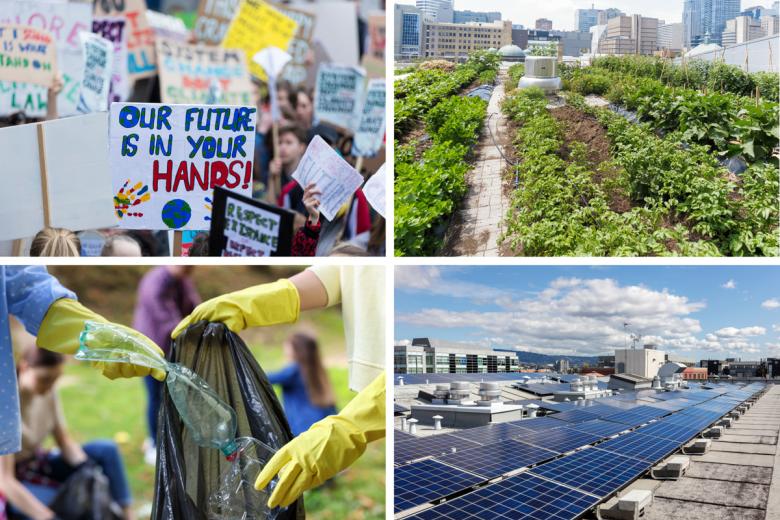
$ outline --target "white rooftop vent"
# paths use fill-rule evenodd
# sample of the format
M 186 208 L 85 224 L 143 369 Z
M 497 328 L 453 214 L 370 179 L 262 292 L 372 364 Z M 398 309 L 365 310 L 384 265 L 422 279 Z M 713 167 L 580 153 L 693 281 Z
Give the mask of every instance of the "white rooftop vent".
M 525 74 L 520 80 L 518 86 L 520 88 L 538 87 L 549 93 L 555 92 L 561 89 L 562 85 L 561 79 L 557 75 L 557 65 L 555 57 L 543 56 L 528 56 L 525 60 Z

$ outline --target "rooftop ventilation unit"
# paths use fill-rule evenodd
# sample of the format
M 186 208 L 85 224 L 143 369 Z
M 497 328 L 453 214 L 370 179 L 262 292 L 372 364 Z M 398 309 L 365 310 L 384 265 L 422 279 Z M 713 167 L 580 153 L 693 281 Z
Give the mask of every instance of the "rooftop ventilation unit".
M 467 382 L 454 382 L 450 384 L 449 402 L 453 404 L 461 404 L 461 403 L 469 400 L 470 392 L 470 384 Z
M 519 82 L 518 87 L 522 89 L 524 88 L 537 87 L 542 89 L 548 93 L 554 93 L 561 89 L 562 85 L 561 79 L 557 75 L 557 65 L 555 57 L 543 56 L 527 56 L 525 63 L 525 73 Z
M 489 406 L 500 401 L 501 390 L 499 384 L 496 382 L 482 382 L 480 384 L 479 391 L 480 399 L 476 404 L 483 406 Z

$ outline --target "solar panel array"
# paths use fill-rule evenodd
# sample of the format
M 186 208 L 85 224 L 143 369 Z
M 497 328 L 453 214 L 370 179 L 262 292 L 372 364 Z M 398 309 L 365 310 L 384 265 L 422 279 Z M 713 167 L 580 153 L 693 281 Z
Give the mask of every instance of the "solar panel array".
M 521 372 L 497 373 L 435 373 L 413 374 L 394 374 L 394 384 L 398 385 L 401 377 L 406 385 L 448 383 L 458 381 L 472 382 L 493 381 L 522 381 L 525 376 L 529 377 L 533 379 L 538 379 L 542 377 L 554 378 L 565 377 L 565 375 L 554 373 L 546 373 L 542 374 L 535 372 L 529 372 L 525 373 Z
M 396 513 L 406 511 L 413 507 L 428 508 L 404 518 L 422 519 L 443 518 L 470 518 L 575 519 L 631 482 L 743 401 L 762 389 L 764 385 L 756 383 L 742 388 L 726 385 L 715 385 L 709 390 L 696 387 L 690 390 L 655 394 L 658 400 L 646 392 L 600 399 L 595 406 L 572 406 L 554 416 L 510 422 L 465 430 L 456 433 L 419 438 L 406 435 L 396 441 Z M 441 475 L 441 483 L 429 486 L 427 481 L 435 479 L 434 475 Z M 581 412 L 599 417 L 583 421 Z M 421 457 L 434 458 L 407 464 L 409 460 Z M 506 476 L 522 468 L 531 468 L 513 476 Z M 432 507 L 426 505 L 444 498 L 448 499 Z M 504 476 L 497 483 L 489 481 Z

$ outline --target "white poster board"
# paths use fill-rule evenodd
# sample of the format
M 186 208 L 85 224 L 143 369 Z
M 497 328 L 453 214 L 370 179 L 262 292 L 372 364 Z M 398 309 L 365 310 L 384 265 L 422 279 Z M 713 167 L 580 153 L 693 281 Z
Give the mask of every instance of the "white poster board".
M 384 218 L 386 218 L 386 172 L 385 164 L 383 164 L 377 172 L 368 179 L 363 187 L 363 192 L 370 205 Z
M 347 66 L 335 64 L 323 63 L 318 67 L 314 98 L 314 119 L 317 123 L 321 122 L 331 124 L 341 128 L 354 131 L 356 127 L 362 105 L 365 73 L 358 67 Z
M 105 112 L 108 108 L 108 100 L 112 79 L 114 44 L 110 41 L 90 32 L 81 32 L 80 36 L 84 49 L 84 71 L 78 109 L 80 113 Z
M 355 133 L 353 141 L 353 156 L 370 157 L 376 155 L 382 146 L 385 133 L 386 107 L 386 87 L 384 79 L 371 79 L 368 85 L 361 115 Z
M 115 102 L 124 101 L 128 98 L 130 89 L 128 75 L 128 51 L 127 47 L 128 33 L 126 21 L 123 17 L 96 17 L 93 21 L 92 32 L 112 42 L 113 44 L 112 73 L 109 97 L 109 102 Z
M 262 209 L 234 198 L 228 198 L 226 202 L 224 234 L 226 238 L 226 244 L 221 256 L 269 256 L 277 250 L 279 230 L 281 223 L 281 215 Z M 242 232 L 243 228 L 250 227 L 245 224 L 246 220 L 252 225 L 251 233 Z
M 111 174 L 117 226 L 125 229 L 174 230 L 199 230 L 209 227 L 213 188 L 219 186 L 248 196 L 251 192 L 256 116 L 256 107 L 219 105 L 197 105 L 114 103 L 110 109 L 109 129 Z

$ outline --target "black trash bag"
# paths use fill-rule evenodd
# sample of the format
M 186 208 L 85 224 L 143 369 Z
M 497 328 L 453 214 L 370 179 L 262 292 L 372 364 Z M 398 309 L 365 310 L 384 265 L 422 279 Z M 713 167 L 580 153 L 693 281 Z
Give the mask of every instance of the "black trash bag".
M 237 437 L 252 437 L 263 442 L 274 449 L 278 449 L 291 440 L 293 436 L 281 406 L 265 374 L 241 338 L 221 323 L 208 323 L 204 321 L 190 326 L 172 343 L 168 359 L 192 370 L 205 380 L 218 395 L 237 412 Z M 192 440 L 181 420 L 166 387 L 163 388 L 158 422 L 156 480 L 151 520 L 207 520 L 208 499 L 219 487 L 220 477 L 228 468 L 230 464 L 218 449 L 198 447 Z M 305 518 L 302 497 L 276 517 L 283 520 Z
M 124 517 L 122 508 L 111 498 L 108 479 L 97 465 L 88 462 L 83 464 L 71 474 L 59 488 L 55 497 L 49 506 L 58 518 L 65 520 L 120 520 Z

